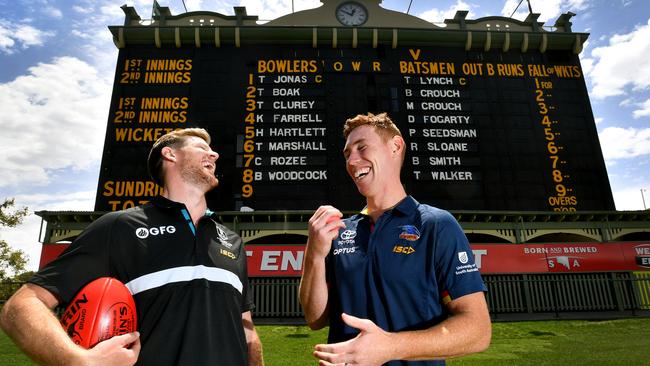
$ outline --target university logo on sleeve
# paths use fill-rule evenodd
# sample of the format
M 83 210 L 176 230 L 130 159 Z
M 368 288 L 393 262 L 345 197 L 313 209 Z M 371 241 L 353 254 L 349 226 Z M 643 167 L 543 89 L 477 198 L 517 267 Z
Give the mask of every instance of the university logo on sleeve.
M 466 264 L 468 262 L 469 258 L 467 252 L 463 251 L 464 252 L 458 252 L 458 258 L 459 260 L 462 264 Z

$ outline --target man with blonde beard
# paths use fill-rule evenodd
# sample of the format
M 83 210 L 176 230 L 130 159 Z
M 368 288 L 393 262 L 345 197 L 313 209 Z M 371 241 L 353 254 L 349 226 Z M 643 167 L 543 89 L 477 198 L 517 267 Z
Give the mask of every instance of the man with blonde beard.
M 164 188 L 163 194 L 145 205 L 104 215 L 89 226 L 61 256 L 41 270 L 4 305 L 0 321 L 5 332 L 34 360 L 43 365 L 253 365 L 263 365 L 261 345 L 251 318 L 253 304 L 249 290 L 244 245 L 238 235 L 219 223 L 207 206 L 205 194 L 219 184 L 214 172 L 219 154 L 210 149 L 210 135 L 203 129 L 192 128 L 170 132 L 157 140 L 149 153 L 148 167 L 153 180 Z M 73 343 L 61 326 L 52 311 L 57 305 L 65 306 L 84 285 L 98 277 L 114 277 L 126 284 L 135 299 L 138 316 L 139 332 L 113 337 L 87 350 Z

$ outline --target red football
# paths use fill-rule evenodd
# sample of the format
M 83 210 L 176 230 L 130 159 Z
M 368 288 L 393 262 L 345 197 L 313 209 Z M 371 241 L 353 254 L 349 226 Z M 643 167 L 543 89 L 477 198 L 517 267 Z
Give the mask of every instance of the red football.
M 81 289 L 75 297 L 69 304 L 61 318 L 61 322 L 68 334 L 75 343 L 86 348 L 91 348 L 98 343 L 111 337 L 132 332 L 137 329 L 137 317 L 134 300 L 128 288 L 118 280 L 114 278 L 102 277 L 91 282 Z

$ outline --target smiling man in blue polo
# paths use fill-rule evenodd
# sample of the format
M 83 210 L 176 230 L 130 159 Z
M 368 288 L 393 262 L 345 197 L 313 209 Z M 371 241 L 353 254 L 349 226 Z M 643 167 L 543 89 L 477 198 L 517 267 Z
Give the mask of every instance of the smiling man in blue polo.
M 308 324 L 313 329 L 319 329 L 329 324 L 328 344 L 316 345 L 314 355 L 322 365 L 444 365 L 447 359 L 485 350 L 491 341 L 491 324 L 484 294 L 486 288 L 478 271 L 468 242 L 457 221 L 446 211 L 420 203 L 406 193 L 400 179 L 400 171 L 405 157 L 405 143 L 399 130 L 386 114 L 359 115 L 346 121 L 344 128 L 346 169 L 359 191 L 366 199 L 366 207 L 358 214 L 344 220 L 340 211 L 332 206 L 320 206 L 309 221 L 309 233 L 300 288 L 300 298 Z

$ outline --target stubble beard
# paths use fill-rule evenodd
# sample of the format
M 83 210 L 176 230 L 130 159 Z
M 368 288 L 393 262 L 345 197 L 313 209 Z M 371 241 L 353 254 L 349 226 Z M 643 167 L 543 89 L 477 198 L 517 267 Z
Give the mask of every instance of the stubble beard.
M 212 174 L 208 174 L 202 167 L 190 166 L 187 165 L 182 168 L 181 172 L 181 176 L 183 180 L 190 184 L 198 186 L 205 187 L 207 192 L 217 187 L 220 181 Z

